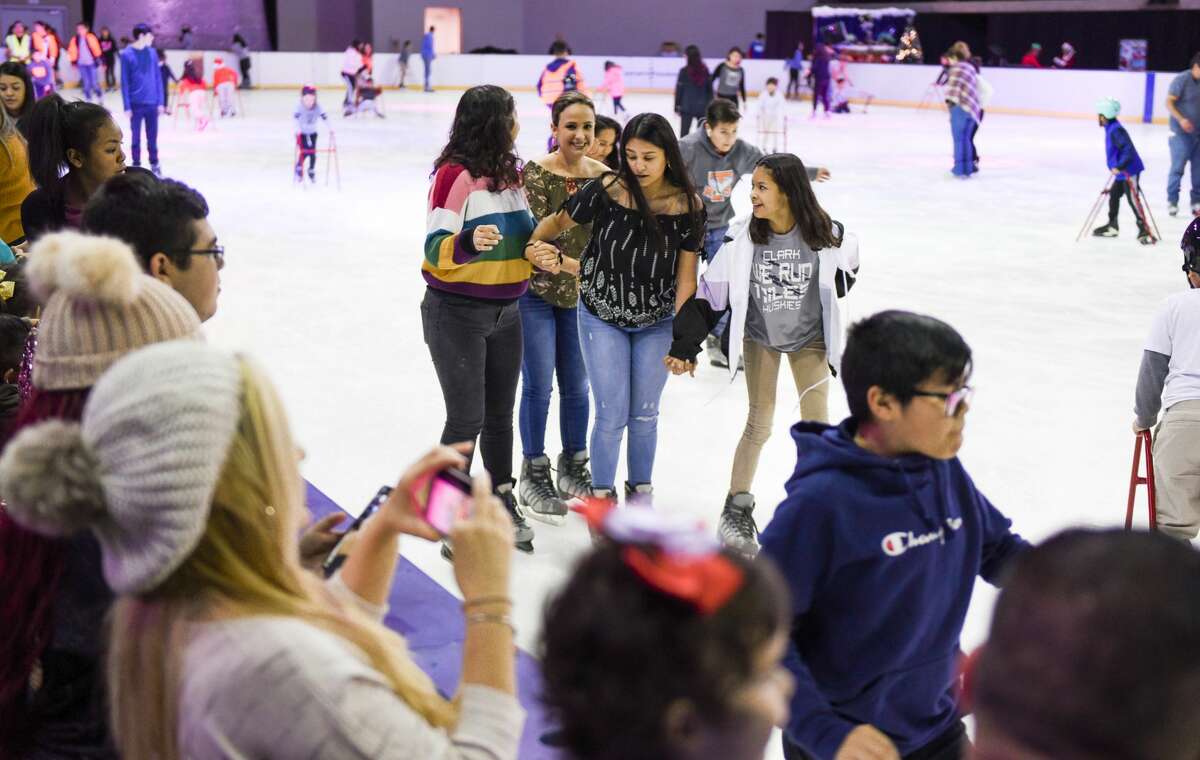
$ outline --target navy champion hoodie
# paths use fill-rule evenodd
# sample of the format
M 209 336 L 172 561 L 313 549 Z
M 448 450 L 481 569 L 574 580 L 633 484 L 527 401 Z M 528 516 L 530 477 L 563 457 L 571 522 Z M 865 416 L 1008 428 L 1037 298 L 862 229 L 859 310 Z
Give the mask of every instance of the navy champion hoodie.
M 820 760 L 829 760 L 854 726 L 869 723 L 890 736 L 903 756 L 931 742 L 957 722 L 956 684 L 960 635 L 977 574 L 995 585 L 1007 561 L 1029 545 L 1009 529 L 1011 524 L 976 488 L 957 458 L 943 461 L 917 454 L 885 459 L 854 444 L 855 423 L 848 419 L 838 427 L 802 422 L 791 428 L 798 452 L 797 466 L 786 487 L 787 496 L 761 537 L 762 553 L 777 563 L 789 585 L 795 612 L 790 647 L 785 663 L 798 680 L 786 736 Z

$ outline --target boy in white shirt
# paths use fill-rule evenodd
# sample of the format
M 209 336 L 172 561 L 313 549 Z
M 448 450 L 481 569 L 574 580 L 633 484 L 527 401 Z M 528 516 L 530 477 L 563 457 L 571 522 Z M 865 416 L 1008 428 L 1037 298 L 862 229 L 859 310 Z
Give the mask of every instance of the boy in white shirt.
M 759 133 L 759 144 L 764 154 L 768 154 L 782 151 L 786 148 L 785 131 L 785 118 L 784 113 L 785 99 L 778 91 L 778 78 L 772 77 L 766 80 L 765 89 L 759 93 L 756 103 Z
M 1181 242 L 1184 258 L 1183 268 L 1189 284 L 1189 290 L 1171 295 L 1155 316 L 1144 350 L 1136 389 L 1134 430 L 1139 433 L 1154 426 L 1161 407 L 1166 409 L 1155 430 L 1153 451 L 1157 501 L 1157 526 L 1165 534 L 1187 541 L 1194 539 L 1200 529 L 1200 486 L 1195 475 L 1200 469 L 1200 219 L 1195 219 L 1188 227 Z

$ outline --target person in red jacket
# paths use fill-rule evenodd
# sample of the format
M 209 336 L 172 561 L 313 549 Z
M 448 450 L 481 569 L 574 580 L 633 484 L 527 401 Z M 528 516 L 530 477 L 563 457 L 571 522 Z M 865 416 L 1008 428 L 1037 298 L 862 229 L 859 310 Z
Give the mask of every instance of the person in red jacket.
M 1040 44 L 1035 42 L 1031 46 L 1029 50 L 1021 60 L 1021 67 L 1041 68 L 1043 67 L 1039 59 L 1042 48 Z
M 72 37 L 68 47 L 68 57 L 71 63 L 78 68 L 80 76 L 80 84 L 85 100 L 91 100 L 94 91 L 96 102 L 101 102 L 103 94 L 98 82 L 98 68 L 102 58 L 102 52 L 99 40 L 90 30 L 87 24 L 81 21 L 76 26 L 76 34 Z
M 1056 68 L 1074 68 L 1076 52 L 1070 42 L 1063 42 L 1061 48 L 1061 55 L 1053 58 L 1053 66 Z
M 234 69 L 226 65 L 221 57 L 214 58 L 213 87 L 219 102 L 221 118 L 237 114 L 236 103 L 236 91 L 238 84 L 238 74 Z

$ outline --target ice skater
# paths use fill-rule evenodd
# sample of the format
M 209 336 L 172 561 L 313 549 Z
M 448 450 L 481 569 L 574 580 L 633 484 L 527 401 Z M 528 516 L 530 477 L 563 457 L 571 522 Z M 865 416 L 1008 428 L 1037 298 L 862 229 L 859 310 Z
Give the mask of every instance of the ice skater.
M 968 178 L 978 170 L 974 161 L 971 138 L 981 117 L 981 109 L 978 90 L 978 77 L 974 66 L 970 63 L 971 53 L 965 42 L 958 41 L 945 54 L 951 65 L 949 78 L 945 93 L 946 103 L 949 109 L 954 153 L 953 175 L 962 179 Z
M 810 118 L 816 118 L 818 104 L 822 105 L 824 109 L 824 117 L 828 118 L 830 114 L 830 98 L 831 76 L 830 65 L 833 58 L 833 50 L 822 41 L 818 41 L 814 47 L 810 69 L 810 76 L 813 95 L 812 100 L 813 107 Z
M 356 78 L 355 100 L 354 105 L 355 113 L 365 113 L 370 112 L 379 118 L 386 118 L 382 104 L 382 89 L 376 85 L 371 71 L 365 65 Z
M 605 62 L 605 74 L 603 84 L 600 89 L 611 96 L 614 117 L 621 119 L 627 112 L 622 102 L 625 92 L 625 81 L 622 67 L 611 60 Z
M 1093 235 L 1099 237 L 1117 237 L 1119 233 L 1118 218 L 1121 198 L 1126 196 L 1137 223 L 1139 244 L 1148 245 L 1158 242 L 1151 233 L 1144 217 L 1144 210 L 1139 193 L 1140 176 L 1145 167 L 1127 131 L 1119 122 L 1120 103 L 1115 98 L 1106 97 L 1097 102 L 1098 123 L 1105 131 L 1105 142 L 1107 165 L 1113 178 L 1109 193 L 1109 217 L 1106 223 L 1093 231 Z
M 146 23 L 141 23 L 133 28 L 133 42 L 120 52 L 121 68 L 121 78 L 120 83 L 124 109 L 130 120 L 132 136 L 131 152 L 134 167 L 141 165 L 141 131 L 144 123 L 151 167 L 155 174 L 161 175 L 157 143 L 159 115 L 164 111 L 165 103 L 157 54 L 151 46 L 154 38 L 151 28 Z
M 755 106 L 757 115 L 760 147 L 764 153 L 773 153 L 784 149 L 785 137 L 785 99 L 778 91 L 778 78 L 771 77 L 766 80 L 764 90 L 759 93 Z
M 712 264 L 701 277 L 696 295 L 682 306 L 674 321 L 674 339 L 666 364 L 673 374 L 694 373 L 700 347 L 726 310 L 730 309 L 729 366 L 735 366 L 743 355 L 750 412 L 734 457 L 731 482 L 719 524 L 719 536 L 726 546 L 752 558 L 758 551 L 752 487 L 761 451 L 772 431 L 781 358 L 786 357 L 799 395 L 801 420 L 828 422 L 828 368 L 839 368 L 843 330 L 839 301 L 852 288 L 859 269 L 858 241 L 819 206 L 803 163 L 794 155 L 777 153 L 760 158 L 753 172 L 751 192 L 752 218 L 738 223 Z
M 311 85 L 306 85 L 302 88 L 300 102 L 295 109 L 293 117 L 296 125 L 297 162 L 294 169 L 296 182 L 303 182 L 303 164 L 306 156 L 308 160 L 308 179 L 315 184 L 316 149 L 318 138 L 318 126 L 320 121 L 328 121 L 327 114 L 317 101 L 317 89 Z
M 222 118 L 233 116 L 237 114 L 238 89 L 238 73 L 231 67 L 226 65 L 222 57 L 214 58 L 213 89 L 219 102 L 220 114 Z
M 204 79 L 203 62 L 203 57 L 201 53 L 194 53 L 185 63 L 182 75 L 177 87 L 178 99 L 176 105 L 177 109 L 186 106 L 197 131 L 202 131 L 207 128 L 209 122 L 208 113 L 209 109 L 207 85 Z
M 578 65 L 571 57 L 566 43 L 557 39 L 551 46 L 551 53 L 555 58 L 545 66 L 537 83 L 537 92 L 541 101 L 551 110 L 559 96 L 567 92 L 578 90 L 586 95 L 587 93 L 582 73 Z M 547 141 L 547 151 L 554 150 L 554 138 L 552 134 Z
M 55 91 L 55 83 L 53 69 L 51 64 L 46 57 L 46 53 L 40 49 L 35 49 L 32 54 L 32 61 L 28 67 L 34 90 L 34 100 L 40 100 Z
M 742 66 L 743 54 L 740 48 L 734 46 L 728 52 L 725 60 L 717 66 L 712 75 L 712 84 L 714 88 L 716 98 L 722 98 L 733 102 L 736 107 L 744 107 L 747 98 L 745 82 L 746 76 L 745 70 Z
M 99 40 L 91 31 L 87 23 L 81 21 L 76 26 L 76 34 L 72 37 L 68 47 L 68 59 L 77 67 L 80 77 L 80 86 L 85 100 L 101 102 L 103 93 L 98 82 L 98 70 L 101 62 L 102 52 Z

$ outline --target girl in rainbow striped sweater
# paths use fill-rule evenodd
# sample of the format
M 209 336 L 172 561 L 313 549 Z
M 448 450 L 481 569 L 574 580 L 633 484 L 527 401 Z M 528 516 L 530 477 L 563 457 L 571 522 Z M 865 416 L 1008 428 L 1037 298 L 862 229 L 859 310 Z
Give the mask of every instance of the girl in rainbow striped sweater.
M 513 520 L 517 548 L 530 553 L 534 533 L 517 511 L 512 473 L 514 408 L 522 358 L 522 330 L 517 301 L 527 290 L 533 264 L 557 274 L 561 259 L 551 245 L 527 242 L 535 226 L 521 184 L 514 144 L 519 126 L 512 96 L 501 87 L 486 85 L 470 88 L 458 103 L 448 143 L 436 161 L 430 195 L 422 273 L 428 286 L 421 308 L 424 335 L 438 376 L 447 413 L 441 441 L 445 444 L 478 440 L 483 463 Z

